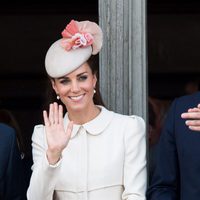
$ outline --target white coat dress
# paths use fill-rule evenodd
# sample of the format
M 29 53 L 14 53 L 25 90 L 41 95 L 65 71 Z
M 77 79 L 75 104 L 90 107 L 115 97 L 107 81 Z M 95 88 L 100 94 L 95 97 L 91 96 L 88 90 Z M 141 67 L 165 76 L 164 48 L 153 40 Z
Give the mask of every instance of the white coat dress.
M 71 137 L 67 147 L 63 150 L 61 160 L 54 165 L 49 165 L 46 156 L 47 145 L 44 126 L 40 125 L 35 126 L 32 138 L 33 158 L 32 174 L 29 187 L 27 193 L 28 200 L 116 200 L 145 200 L 146 184 L 146 149 L 145 124 L 143 118 L 136 116 L 126 116 L 112 112 L 101 106 L 101 112 L 96 118 L 85 124 L 81 125 L 74 125 Z M 69 120 L 67 113 L 64 118 L 64 125 L 66 129 Z

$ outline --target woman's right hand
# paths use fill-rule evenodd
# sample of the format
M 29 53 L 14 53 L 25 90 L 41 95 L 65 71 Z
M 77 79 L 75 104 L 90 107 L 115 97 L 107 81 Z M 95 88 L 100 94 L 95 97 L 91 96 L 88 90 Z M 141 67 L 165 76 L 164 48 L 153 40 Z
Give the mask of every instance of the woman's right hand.
M 43 111 L 43 115 L 45 127 L 46 134 L 48 147 L 47 152 L 47 158 L 49 162 L 49 164 L 53 164 L 52 165 L 58 162 L 61 156 L 63 150 L 67 145 L 70 139 L 71 134 L 73 127 L 73 123 L 72 121 L 69 123 L 66 131 L 64 130 L 63 115 L 63 109 L 61 105 L 59 105 L 55 102 L 52 104 L 50 104 L 49 109 L 49 114 L 47 114 L 47 111 Z

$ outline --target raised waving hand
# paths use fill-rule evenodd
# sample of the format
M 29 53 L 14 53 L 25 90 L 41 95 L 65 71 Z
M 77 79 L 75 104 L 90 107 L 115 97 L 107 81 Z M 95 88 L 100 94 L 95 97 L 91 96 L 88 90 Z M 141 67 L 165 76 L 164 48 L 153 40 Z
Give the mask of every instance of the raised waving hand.
M 46 112 L 48 111 L 43 111 L 43 115 L 45 127 L 46 134 L 48 147 L 47 152 L 47 158 L 49 162 L 49 164 L 54 164 L 58 162 L 61 157 L 62 152 L 63 150 L 67 145 L 70 139 L 71 134 L 73 127 L 73 122 L 70 122 L 66 130 L 64 129 L 63 116 L 63 107 L 55 102 L 49 105 L 49 113 Z

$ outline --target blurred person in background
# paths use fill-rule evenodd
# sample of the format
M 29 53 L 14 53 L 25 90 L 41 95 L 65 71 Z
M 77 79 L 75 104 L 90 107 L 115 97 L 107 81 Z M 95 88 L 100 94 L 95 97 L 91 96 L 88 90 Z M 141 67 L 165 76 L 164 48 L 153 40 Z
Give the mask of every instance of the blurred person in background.
M 31 174 L 31 162 L 27 158 L 25 148 L 24 140 L 20 130 L 19 124 L 18 123 L 12 112 L 6 109 L 0 109 L 0 199 L 7 200 L 26 200 L 26 191 L 28 187 L 29 181 Z
M 200 178 L 199 180 L 200 172 L 200 158 L 199 154 L 200 148 L 200 105 L 198 105 L 200 101 L 200 92 L 197 92 L 190 95 L 182 96 L 174 100 L 171 105 L 161 134 L 158 146 L 158 155 L 156 158 L 156 167 L 154 171 L 153 176 L 148 189 L 147 194 L 147 199 L 150 200 L 199 200 L 200 196 Z

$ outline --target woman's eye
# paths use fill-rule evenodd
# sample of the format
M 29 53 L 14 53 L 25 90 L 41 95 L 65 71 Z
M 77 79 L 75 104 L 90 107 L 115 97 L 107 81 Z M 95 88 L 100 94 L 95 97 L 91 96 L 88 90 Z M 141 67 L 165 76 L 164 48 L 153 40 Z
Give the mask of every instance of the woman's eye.
M 69 82 L 69 80 L 64 79 L 59 81 L 61 82 L 59 83 L 64 84 L 68 84 Z
M 80 76 L 79 79 L 81 81 L 83 81 L 87 79 L 87 76 Z

